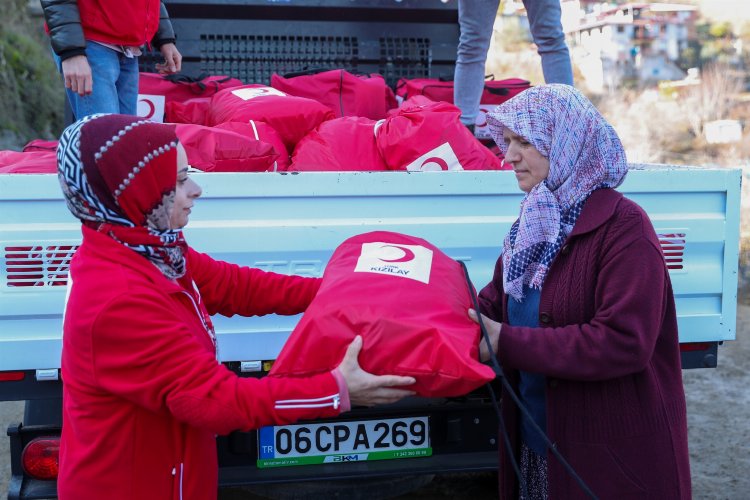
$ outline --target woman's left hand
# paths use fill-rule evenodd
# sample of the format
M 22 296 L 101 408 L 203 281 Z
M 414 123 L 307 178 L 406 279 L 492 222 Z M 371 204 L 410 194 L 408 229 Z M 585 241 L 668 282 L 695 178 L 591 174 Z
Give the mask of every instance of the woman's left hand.
M 363 345 L 362 337 L 357 335 L 347 349 L 346 353 L 338 369 L 346 382 L 350 399 L 352 405 L 369 406 L 393 403 L 405 397 L 415 395 L 414 391 L 399 388 L 415 384 L 416 380 L 411 376 L 382 375 L 378 376 L 363 370 L 359 365 L 358 357 Z
M 491 319 L 484 315 L 482 315 L 482 321 L 487 331 L 492 347 L 492 352 L 497 353 L 499 338 L 502 326 L 502 324 Z M 484 335 L 480 335 L 479 349 L 480 353 L 480 361 L 485 362 L 490 361 L 490 352 L 484 339 Z M 469 309 L 468 314 L 471 319 L 479 324 L 479 319 L 477 313 L 474 309 Z

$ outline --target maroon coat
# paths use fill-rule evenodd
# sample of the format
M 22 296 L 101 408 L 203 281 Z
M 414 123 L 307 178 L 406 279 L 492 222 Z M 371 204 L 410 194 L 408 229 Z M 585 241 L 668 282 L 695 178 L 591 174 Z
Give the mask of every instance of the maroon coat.
M 691 493 L 685 400 L 682 380 L 675 308 L 670 280 L 654 228 L 641 208 L 614 190 L 604 188 L 591 194 L 568 240 L 554 260 L 542 289 L 538 328 L 503 325 L 499 341 L 499 358 L 511 383 L 517 384 L 517 369 L 540 373 L 547 377 L 546 404 L 548 434 L 552 442 L 599 498 L 690 499 Z M 507 298 L 502 289 L 502 259 L 498 259 L 493 280 L 480 293 L 482 313 L 502 323 L 507 316 Z M 555 457 L 548 452 L 549 499 L 587 498 Z M 500 490 L 502 498 L 517 498 L 517 479 L 500 445 Z M 506 424 L 518 451 L 519 412 L 507 394 L 503 395 L 503 408 Z

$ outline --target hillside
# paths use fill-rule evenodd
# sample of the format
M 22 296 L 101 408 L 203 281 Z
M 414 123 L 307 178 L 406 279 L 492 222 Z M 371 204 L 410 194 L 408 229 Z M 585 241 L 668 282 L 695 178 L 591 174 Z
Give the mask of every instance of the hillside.
M 59 75 L 53 63 L 47 39 L 43 31 L 42 19 L 38 17 L 31 17 L 28 10 L 28 0 L 3 0 L 3 16 L 0 16 L 0 150 L 7 149 L 20 150 L 25 143 L 34 138 L 54 138 L 61 130 L 63 121 L 64 95 Z

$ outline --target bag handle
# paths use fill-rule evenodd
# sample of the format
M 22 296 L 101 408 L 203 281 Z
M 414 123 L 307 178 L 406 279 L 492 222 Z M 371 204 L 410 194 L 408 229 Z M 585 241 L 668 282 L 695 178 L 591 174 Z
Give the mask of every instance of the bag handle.
M 322 67 L 310 68 L 305 67 L 301 70 L 286 73 L 280 76 L 286 79 L 300 76 L 304 76 L 315 75 L 324 72 L 329 71 L 336 68 L 326 68 Z
M 195 77 L 179 73 L 162 76 L 164 79 L 173 83 L 183 85 L 188 85 L 195 94 L 199 95 L 205 92 L 207 84 L 203 81 L 211 76 L 209 74 L 204 72 Z M 230 80 L 232 76 L 224 76 L 226 77 L 216 80 L 208 81 L 209 84 L 213 85 L 216 91 L 220 90 L 219 85 Z M 195 90 L 196 86 L 198 90 Z

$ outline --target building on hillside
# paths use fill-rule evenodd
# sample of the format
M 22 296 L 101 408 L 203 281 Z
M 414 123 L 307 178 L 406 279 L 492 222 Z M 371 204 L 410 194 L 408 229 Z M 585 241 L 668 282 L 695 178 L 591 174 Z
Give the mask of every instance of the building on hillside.
M 567 34 L 573 61 L 581 70 L 590 89 L 594 91 L 601 91 L 618 87 L 626 81 L 649 84 L 662 80 L 682 80 L 686 75 L 675 63 L 691 41 L 696 38 L 695 27 L 698 12 L 696 7 L 691 5 L 656 3 L 633 3 L 614 5 L 584 0 L 561 0 L 563 27 Z

